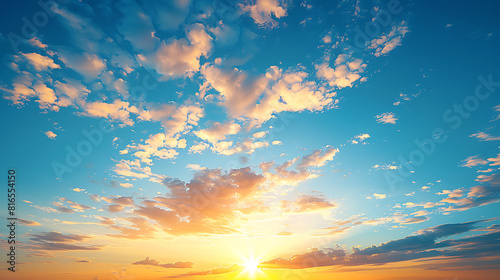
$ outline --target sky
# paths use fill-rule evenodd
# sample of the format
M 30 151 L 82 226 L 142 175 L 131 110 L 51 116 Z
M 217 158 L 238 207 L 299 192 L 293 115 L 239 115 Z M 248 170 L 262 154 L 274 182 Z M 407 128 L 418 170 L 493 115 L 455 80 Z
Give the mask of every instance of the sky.
M 0 167 L 6 189 L 8 170 L 16 171 L 16 272 L 9 271 L 8 256 L 3 253 L 1 279 L 72 279 L 76 280 L 141 279 L 496 279 L 500 271 L 500 148 L 500 69 L 500 25 L 498 1 L 300 1 L 278 0 L 212 1 L 181 0 L 163 1 L 135 0 L 101 1 L 45 0 L 37 1 L 20 0 L 4 3 L 0 13 L 0 99 L 2 127 Z M 1 252 L 10 251 L 8 227 L 1 226 Z M 2 219 L 7 223 L 7 189 L 0 202 Z

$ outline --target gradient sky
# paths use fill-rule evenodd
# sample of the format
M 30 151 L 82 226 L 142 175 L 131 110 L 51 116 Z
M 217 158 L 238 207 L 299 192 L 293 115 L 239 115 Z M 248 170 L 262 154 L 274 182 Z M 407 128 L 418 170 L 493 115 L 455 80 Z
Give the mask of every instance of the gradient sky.
M 268 0 L 244 1 L 136 0 L 98 1 L 35 1 L 4 2 L 0 18 L 1 73 L 0 78 L 2 131 L 0 172 L 14 168 L 17 173 L 18 256 L 17 273 L 8 272 L 3 261 L 1 279 L 301 279 L 496 279 L 500 271 L 500 173 L 499 131 L 500 113 L 500 22 L 498 1 L 474 3 L 467 1 L 299 1 Z M 1 227 L 2 240 L 7 238 L 6 227 Z M 6 196 L 0 206 L 6 210 Z

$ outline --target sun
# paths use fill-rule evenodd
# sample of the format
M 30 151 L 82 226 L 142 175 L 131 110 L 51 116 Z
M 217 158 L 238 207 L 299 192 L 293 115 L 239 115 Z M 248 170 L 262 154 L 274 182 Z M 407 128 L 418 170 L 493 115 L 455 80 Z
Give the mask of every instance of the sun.
M 255 260 L 248 260 L 244 263 L 245 271 L 250 274 L 254 274 L 261 269 L 258 268 L 259 262 Z
M 245 258 L 241 265 L 243 268 L 236 278 L 238 279 L 242 278 L 247 279 L 261 279 L 265 274 L 259 267 L 260 263 L 258 259 L 257 258 L 249 257 L 250 258 Z

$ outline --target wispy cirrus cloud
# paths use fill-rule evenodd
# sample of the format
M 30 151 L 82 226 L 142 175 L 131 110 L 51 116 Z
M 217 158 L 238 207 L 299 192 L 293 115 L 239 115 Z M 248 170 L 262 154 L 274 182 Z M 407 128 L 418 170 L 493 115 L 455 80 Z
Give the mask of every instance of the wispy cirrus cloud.
M 388 112 L 376 116 L 375 118 L 376 118 L 378 123 L 382 123 L 386 124 L 390 123 L 391 124 L 395 124 L 398 119 L 394 113 Z

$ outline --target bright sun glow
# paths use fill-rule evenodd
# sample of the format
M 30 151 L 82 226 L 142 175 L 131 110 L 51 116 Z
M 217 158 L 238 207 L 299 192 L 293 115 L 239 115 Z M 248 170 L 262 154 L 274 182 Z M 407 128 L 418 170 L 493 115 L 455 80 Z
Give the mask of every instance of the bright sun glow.
M 267 279 L 266 275 L 265 274 L 259 267 L 260 262 L 259 259 L 252 257 L 247 257 L 249 258 L 245 258 L 241 265 L 244 269 L 240 272 L 236 278 L 237 279 Z
M 244 264 L 246 272 L 251 273 L 253 274 L 259 270 L 258 265 L 259 265 L 258 261 L 254 260 L 249 260 Z

